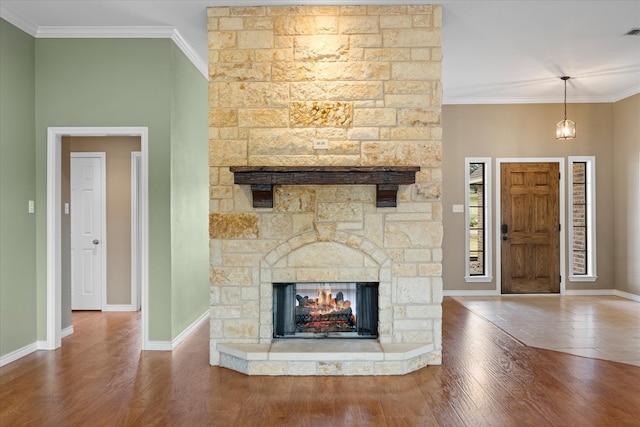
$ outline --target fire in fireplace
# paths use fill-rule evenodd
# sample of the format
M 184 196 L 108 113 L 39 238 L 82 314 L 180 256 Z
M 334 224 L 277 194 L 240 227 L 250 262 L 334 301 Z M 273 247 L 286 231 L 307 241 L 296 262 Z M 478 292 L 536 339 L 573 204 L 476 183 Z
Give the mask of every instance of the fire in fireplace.
M 274 338 L 376 338 L 378 334 L 377 330 L 378 320 L 378 283 L 280 283 L 274 284 L 273 300 Z

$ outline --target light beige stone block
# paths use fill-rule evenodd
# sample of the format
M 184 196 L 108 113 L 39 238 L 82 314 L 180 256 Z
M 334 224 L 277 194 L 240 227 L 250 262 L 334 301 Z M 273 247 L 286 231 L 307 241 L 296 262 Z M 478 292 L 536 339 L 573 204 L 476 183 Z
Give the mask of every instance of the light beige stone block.
M 406 311 L 407 317 L 413 318 L 424 319 L 442 319 L 442 306 L 439 304 L 431 304 L 429 305 L 410 305 L 406 306 Z
M 289 88 L 287 84 L 283 83 L 251 82 L 225 82 L 217 84 L 218 95 L 226 107 L 232 108 L 249 107 L 253 108 L 268 107 L 287 107 L 289 102 Z
M 407 61 L 411 59 L 411 50 L 408 48 L 397 48 L 393 49 L 389 48 L 365 48 L 364 51 L 364 60 L 369 61 Z
M 287 109 L 283 108 L 242 108 L 238 110 L 238 126 L 249 128 L 262 127 L 287 127 L 289 123 L 289 113 Z
M 391 72 L 395 79 L 400 80 L 439 80 L 441 77 L 441 67 L 440 63 L 424 62 L 391 62 Z
M 240 16 L 244 17 L 259 16 L 264 16 L 266 13 L 266 9 L 263 7 L 229 7 L 229 16 Z
M 259 324 L 257 319 L 227 319 L 223 321 L 224 329 L 224 335 L 227 339 L 242 338 L 240 339 L 253 338 L 257 338 L 257 333 L 259 329 Z
M 376 16 L 370 16 L 364 15 L 360 16 L 349 15 L 339 17 L 339 29 L 341 34 L 375 34 L 379 33 L 380 27 L 380 19 Z
M 208 47 L 210 50 L 221 49 L 230 49 L 236 47 L 236 33 L 233 31 L 208 31 Z
M 441 162 L 441 144 L 437 142 L 409 141 L 381 141 L 379 142 L 373 141 L 362 142 L 363 159 L 362 163 L 366 165 L 414 165 L 419 162 L 422 162 L 421 166 L 440 166 Z
M 274 28 L 274 23 L 273 19 L 269 17 L 257 16 L 252 16 L 250 17 L 245 17 L 244 20 L 245 29 L 250 30 L 265 30 Z
M 274 192 L 274 210 L 280 212 L 313 212 L 315 205 L 315 190 L 304 186 L 277 186 Z
M 375 126 L 392 126 L 396 125 L 396 109 L 392 108 L 358 108 L 354 110 L 354 116 L 353 125 L 358 127 Z
M 297 268 L 323 268 L 329 266 L 333 268 L 362 268 L 364 262 L 362 253 L 346 246 L 330 242 L 318 242 L 306 245 L 292 252 L 287 258 L 287 263 L 288 267 Z
M 317 64 L 313 62 L 279 62 L 271 64 L 272 72 L 272 81 L 277 82 L 288 82 L 311 81 L 316 78 L 316 72 Z
M 317 210 L 317 217 L 319 221 L 361 221 L 363 217 L 363 206 L 359 203 L 318 203 Z
M 345 61 L 348 59 L 349 45 L 349 37 L 338 35 L 327 35 L 322 37 L 312 36 L 305 36 L 303 35 L 294 37 L 294 60 L 303 62 L 308 61 L 327 61 L 333 63 L 337 61 Z
M 408 15 L 384 15 L 380 17 L 380 28 L 411 28 L 413 25 L 413 21 L 412 16 Z
M 379 48 L 383 46 L 382 36 L 378 34 L 358 34 L 356 35 L 351 35 L 349 39 L 350 39 L 350 49 L 359 48 Z
M 385 224 L 385 246 L 389 247 L 410 248 L 425 248 L 440 247 L 442 240 L 442 224 L 438 222 L 392 222 Z
M 217 286 L 249 286 L 252 284 L 251 275 L 251 269 L 244 267 L 212 267 L 210 270 L 210 281 Z
M 233 188 L 228 186 L 212 185 L 209 189 L 209 197 L 213 199 L 213 198 L 222 199 L 228 199 L 233 197 Z
M 384 47 L 425 47 L 430 46 L 437 47 L 441 47 L 441 35 L 439 30 L 434 30 L 419 28 L 414 28 L 410 29 L 396 29 L 382 30 L 383 40 Z
M 316 64 L 316 75 L 319 80 L 358 80 L 362 81 L 371 80 L 388 80 L 391 76 L 391 67 L 389 63 L 385 62 L 379 62 L 364 61 L 351 63 L 343 62 L 320 62 Z
M 207 16 L 210 17 L 214 17 L 229 16 L 229 8 L 227 7 L 211 7 L 207 8 Z
M 324 100 L 333 100 L 337 101 L 344 100 L 359 100 L 382 99 L 383 93 L 383 83 L 376 81 L 372 82 L 350 81 L 331 82 L 311 81 L 310 82 L 292 83 L 290 86 L 291 101 Z
M 280 238 L 283 236 L 287 236 L 291 235 L 292 225 L 292 219 L 290 215 L 276 213 L 271 214 L 263 214 L 260 218 L 260 229 L 259 233 L 262 238 Z
M 216 109 L 210 109 L 209 114 L 209 127 L 220 127 L 237 126 L 238 123 L 237 118 L 237 109 L 227 109 L 220 108 Z
M 436 125 L 440 125 L 441 116 L 439 110 L 437 111 L 421 109 L 410 108 L 408 109 L 400 109 L 398 112 L 398 124 L 402 126 L 417 127 L 422 127 Z
M 240 49 L 269 49 L 274 48 L 274 33 L 270 30 L 246 30 L 237 32 L 237 47 Z
M 397 281 L 396 290 L 395 301 L 400 304 L 432 304 L 432 291 L 430 281 L 428 278 L 418 277 L 400 277 L 400 278 L 393 279 Z
M 243 165 L 247 163 L 247 142 L 245 141 L 211 140 L 213 141 L 209 141 L 209 166 L 226 166 Z
M 219 29 L 223 31 L 227 31 L 242 30 L 244 27 L 244 22 L 242 18 L 221 17 L 218 21 Z
M 217 63 L 209 66 L 209 75 L 210 81 L 269 81 L 271 77 L 271 69 L 270 64 L 266 63 Z
M 289 48 L 274 48 L 272 49 L 262 49 L 255 51 L 255 60 L 258 62 L 293 62 L 293 50 Z
M 415 264 L 403 264 L 395 263 L 392 267 L 392 274 L 396 277 L 413 277 L 417 275 L 418 270 L 418 266 Z

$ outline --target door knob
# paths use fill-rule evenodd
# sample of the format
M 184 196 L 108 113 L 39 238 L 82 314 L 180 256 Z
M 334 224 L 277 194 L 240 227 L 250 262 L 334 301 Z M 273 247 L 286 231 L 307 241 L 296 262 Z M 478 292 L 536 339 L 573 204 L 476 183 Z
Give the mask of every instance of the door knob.
M 96 245 L 100 243 L 101 242 L 97 239 L 95 239 L 91 242 L 95 245 Z

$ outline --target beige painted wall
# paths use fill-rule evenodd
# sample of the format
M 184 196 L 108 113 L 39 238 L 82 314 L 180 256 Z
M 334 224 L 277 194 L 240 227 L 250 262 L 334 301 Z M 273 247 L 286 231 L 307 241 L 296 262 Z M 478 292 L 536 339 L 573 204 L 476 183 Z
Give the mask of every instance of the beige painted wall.
M 492 183 L 492 194 L 491 209 L 495 210 L 495 158 L 542 157 L 565 158 L 565 165 L 568 156 L 596 156 L 597 242 L 597 270 L 598 280 L 594 282 L 569 282 L 567 271 L 562 272 L 567 290 L 600 289 L 614 289 L 614 218 L 613 103 L 593 104 L 568 104 L 568 118 L 577 122 L 577 139 L 570 141 L 559 141 L 555 139 L 555 124 L 564 117 L 562 104 L 480 105 L 443 105 L 443 221 L 444 225 L 443 258 L 443 277 L 445 290 L 496 290 L 495 275 L 495 240 L 493 236 L 493 260 L 492 265 L 494 281 L 487 283 L 465 283 L 465 228 L 464 213 L 452 213 L 452 204 L 464 204 L 464 157 L 491 157 Z M 492 212 L 491 225 L 495 225 L 495 212 Z
M 62 203 L 70 203 L 70 152 L 106 152 L 106 160 L 107 248 L 107 305 L 131 304 L 131 151 L 140 151 L 140 137 L 64 137 L 62 143 Z M 62 228 L 63 301 L 70 307 L 70 261 L 69 257 L 70 245 L 70 215 L 63 215 Z M 70 308 L 66 311 L 63 306 L 63 313 L 70 313 Z M 63 317 L 63 328 L 65 323 Z
M 616 289 L 636 295 L 640 295 L 640 148 L 640 93 L 614 104 L 614 208 L 615 212 L 614 231 L 614 265 Z

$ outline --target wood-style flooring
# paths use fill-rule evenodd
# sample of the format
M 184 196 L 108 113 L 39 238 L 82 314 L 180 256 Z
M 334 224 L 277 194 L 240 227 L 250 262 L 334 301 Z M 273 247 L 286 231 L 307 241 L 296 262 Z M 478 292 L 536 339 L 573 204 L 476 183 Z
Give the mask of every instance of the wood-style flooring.
M 0 426 L 333 426 L 640 426 L 640 367 L 525 346 L 488 321 L 468 310 L 450 298 L 445 298 L 443 305 L 443 363 L 404 376 L 382 377 L 252 377 L 208 364 L 208 326 L 202 325 L 173 352 L 140 352 L 140 320 L 138 314 L 78 312 L 73 315 L 75 334 L 63 340 L 63 346 L 55 351 L 38 351 L 0 369 Z

